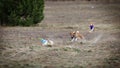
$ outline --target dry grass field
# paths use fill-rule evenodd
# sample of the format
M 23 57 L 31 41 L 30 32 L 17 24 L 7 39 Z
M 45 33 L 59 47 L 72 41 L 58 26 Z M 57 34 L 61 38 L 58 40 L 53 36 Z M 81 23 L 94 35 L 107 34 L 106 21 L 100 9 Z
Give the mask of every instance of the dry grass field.
M 40 23 L 36 26 L 26 27 L 0 27 L 0 68 L 120 68 L 120 17 L 120 4 L 97 4 L 87 3 L 89 4 L 84 3 L 84 4 L 76 2 L 68 2 L 64 1 L 66 2 L 46 2 L 45 5 L 45 12 L 44 10 L 45 15 L 45 19 Z M 81 41 L 75 42 L 70 42 L 70 38 L 69 33 L 74 30 L 78 30 L 85 36 L 86 42 L 82 43 L 79 42 Z M 54 45 L 52 47 L 44 46 L 41 45 L 39 38 L 41 38 L 50 39 L 54 41 Z M 92 21 L 95 26 L 95 30 L 93 33 L 89 33 L 89 25 Z

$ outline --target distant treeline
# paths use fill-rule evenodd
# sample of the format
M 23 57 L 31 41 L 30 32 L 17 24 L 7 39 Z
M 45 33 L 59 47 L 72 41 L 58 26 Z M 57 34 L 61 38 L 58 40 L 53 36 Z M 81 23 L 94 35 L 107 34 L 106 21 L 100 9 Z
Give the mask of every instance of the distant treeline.
M 0 25 L 13 26 L 28 26 L 39 23 L 40 22 L 43 20 L 44 16 L 43 12 L 44 8 L 44 0 L 0 0 Z

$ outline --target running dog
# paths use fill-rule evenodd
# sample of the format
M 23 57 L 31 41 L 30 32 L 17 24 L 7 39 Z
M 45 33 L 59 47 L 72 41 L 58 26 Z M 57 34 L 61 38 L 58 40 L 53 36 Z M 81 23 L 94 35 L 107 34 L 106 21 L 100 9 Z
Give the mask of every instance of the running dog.
M 48 45 L 52 46 L 54 43 L 52 40 L 46 39 L 48 40 L 44 39 L 41 39 L 41 42 L 43 46 L 47 46 L 45 45 L 49 46 Z
M 72 43 L 73 41 L 77 41 L 78 39 L 81 40 L 79 39 L 84 40 L 85 39 L 83 35 L 78 31 L 72 31 L 74 32 L 70 32 L 71 39 Z

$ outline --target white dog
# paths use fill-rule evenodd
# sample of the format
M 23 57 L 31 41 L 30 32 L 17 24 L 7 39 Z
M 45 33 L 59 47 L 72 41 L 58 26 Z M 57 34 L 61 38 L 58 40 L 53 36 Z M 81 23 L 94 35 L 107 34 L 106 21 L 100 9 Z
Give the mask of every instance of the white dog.
M 42 46 L 43 44 L 44 46 L 47 45 L 51 45 L 51 46 L 55 43 L 53 41 L 48 39 L 49 40 L 43 39 L 41 39 Z

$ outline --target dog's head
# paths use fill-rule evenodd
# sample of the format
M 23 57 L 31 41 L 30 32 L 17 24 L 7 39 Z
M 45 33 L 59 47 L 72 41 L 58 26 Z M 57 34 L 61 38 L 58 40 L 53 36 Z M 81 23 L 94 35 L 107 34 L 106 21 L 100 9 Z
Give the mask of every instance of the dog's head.
M 71 39 L 73 39 L 75 37 L 76 31 L 72 31 L 74 32 L 70 32 Z
M 70 32 L 70 36 L 76 35 L 74 34 L 77 32 L 74 31 L 72 32 Z

